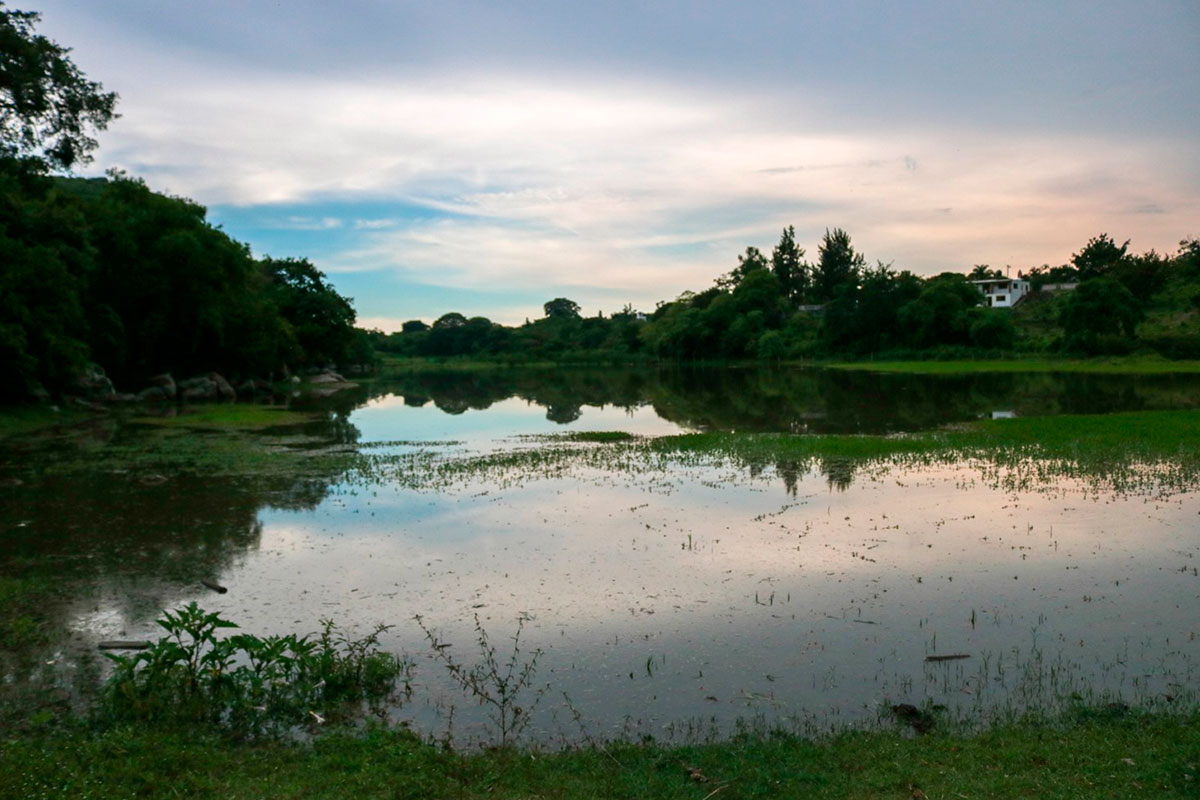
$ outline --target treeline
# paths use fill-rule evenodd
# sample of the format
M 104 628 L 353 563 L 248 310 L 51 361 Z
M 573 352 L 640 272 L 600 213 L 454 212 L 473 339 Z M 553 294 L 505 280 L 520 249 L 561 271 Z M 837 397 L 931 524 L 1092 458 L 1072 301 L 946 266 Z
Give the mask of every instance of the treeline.
M 231 378 L 280 376 L 287 368 L 369 361 L 373 354 L 365 333 L 354 329 L 355 313 L 349 299 L 338 294 L 312 264 L 302 259 L 253 258 L 249 249 L 206 221 L 204 208 L 191 201 L 152 192 L 141 181 L 116 174 L 104 179 L 52 178 L 20 159 L 0 159 L 0 362 L 4 370 L 0 396 L 9 400 L 68 389 L 89 361 L 101 365 L 116 384 L 138 389 L 149 376 L 168 371 L 184 376 L 216 370 Z
M 640 356 L 674 360 L 783 359 L 879 356 L 980 356 L 1018 351 L 1093 355 L 1149 349 L 1170 357 L 1200 358 L 1200 239 L 1183 240 L 1176 255 L 1130 254 L 1128 241 L 1118 246 L 1106 233 L 1092 239 L 1066 265 L 1034 267 L 1026 276 L 1035 291 L 1015 308 L 991 308 L 971 280 L 1002 277 L 1001 272 L 979 264 L 968 274 L 946 272 L 927 279 L 880 261 L 870 266 L 843 229 L 827 230 L 811 263 L 788 226 L 769 255 L 749 246 L 734 269 L 701 292 L 688 292 L 644 315 L 629 308 L 609 316 L 581 317 L 577 303 L 561 297 L 544 304 L 545 317 L 513 328 L 486 319 L 449 312 L 430 324 L 411 319 L 395 334 L 372 333 L 377 349 L 405 356 L 462 356 L 516 360 L 623 360 Z

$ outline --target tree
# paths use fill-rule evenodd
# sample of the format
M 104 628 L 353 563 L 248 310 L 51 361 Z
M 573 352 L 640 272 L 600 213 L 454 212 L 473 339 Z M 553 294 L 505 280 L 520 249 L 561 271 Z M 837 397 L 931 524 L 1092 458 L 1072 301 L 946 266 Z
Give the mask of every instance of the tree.
M 350 299 L 339 294 L 325 279 L 325 275 L 306 259 L 280 259 L 264 258 L 261 262 L 271 280 L 270 294 L 283 317 L 292 328 L 301 350 L 300 359 L 307 364 L 348 363 L 354 337 L 355 312 Z
M 467 323 L 467 318 L 459 312 L 449 312 L 444 314 L 434 321 L 432 328 L 435 330 L 460 327 Z
M 569 299 L 560 297 L 549 301 L 543 304 L 545 316 L 549 318 L 578 319 L 580 316 L 580 306 Z
M 1002 271 L 996 269 L 992 269 L 988 264 L 976 264 L 972 269 L 968 275 L 968 280 L 984 280 L 1003 277 Z
M 1130 241 L 1126 240 L 1119 248 L 1106 232 L 1099 236 L 1091 238 L 1082 250 L 1072 256 L 1071 262 L 1078 271 L 1081 280 L 1086 280 L 1110 274 L 1126 257 Z
M 809 267 L 803 260 L 805 251 L 796 244 L 794 226 L 788 226 L 783 231 L 779 242 L 772 251 L 771 268 L 789 300 L 795 303 L 802 303 L 809 289 Z
M 906 304 L 899 310 L 898 319 L 910 346 L 922 348 L 944 345 L 969 344 L 971 316 L 967 311 L 979 305 L 983 298 L 981 293 L 960 273 L 946 272 L 929 279 L 917 298 Z
M 1135 334 L 1135 330 L 1144 313 L 1131 292 L 1118 281 L 1108 276 L 1083 281 L 1065 300 L 1060 313 L 1059 321 L 1062 326 L 1067 349 L 1093 353 L 1114 349 L 1122 335 L 1130 340 Z
M 820 302 L 828 302 L 835 299 L 844 287 L 856 285 L 859 274 L 865 263 L 864 257 L 854 251 L 849 234 L 840 228 L 836 228 L 831 231 L 827 229 L 821 244 L 818 249 L 818 261 L 814 269 L 812 278 L 814 298 Z
M 422 321 L 413 319 L 403 322 L 401 329 L 403 333 L 414 333 L 424 331 L 429 329 L 429 325 Z
M 744 255 L 738 255 L 738 265 L 729 273 L 717 279 L 717 288 L 724 289 L 731 289 L 737 286 L 751 274 L 768 268 L 768 261 L 758 248 L 753 246 L 748 246 Z
M 40 18 L 39 13 L 5 9 L 0 1 L 0 157 L 27 159 L 42 168 L 65 169 L 90 160 L 90 153 L 98 144 L 92 134 L 104 129 L 115 116 L 116 93 L 104 92 L 101 83 L 88 80 L 68 57 L 69 50 L 33 31 Z

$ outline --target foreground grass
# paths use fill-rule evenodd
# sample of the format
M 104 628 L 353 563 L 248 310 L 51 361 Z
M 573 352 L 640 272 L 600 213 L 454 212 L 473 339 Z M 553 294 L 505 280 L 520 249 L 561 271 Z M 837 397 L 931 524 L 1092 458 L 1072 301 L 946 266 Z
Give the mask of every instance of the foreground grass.
M 1008 360 L 991 359 L 985 360 L 838 362 L 824 365 L 836 369 L 929 374 L 961 374 L 991 372 L 1059 372 L 1113 374 L 1145 374 L 1200 373 L 1200 361 L 1174 361 L 1152 356 L 1129 357 L 1078 359 L 1019 358 Z
M 0 739 L 0 797 L 162 797 L 265 798 L 631 798 L 975 798 L 1197 797 L 1200 792 L 1200 715 L 1111 714 L 1100 711 L 1053 722 L 1030 721 L 997 727 L 973 736 L 933 734 L 916 738 L 897 731 L 850 732 L 822 741 L 786 735 L 748 735 L 726 742 L 672 748 L 652 743 L 612 744 L 556 753 L 507 750 L 463 755 L 426 742 L 405 731 L 376 729 L 363 734 L 327 733 L 308 745 L 271 742 L 248 745 L 202 733 L 121 728 L 92 733 L 83 727 Z

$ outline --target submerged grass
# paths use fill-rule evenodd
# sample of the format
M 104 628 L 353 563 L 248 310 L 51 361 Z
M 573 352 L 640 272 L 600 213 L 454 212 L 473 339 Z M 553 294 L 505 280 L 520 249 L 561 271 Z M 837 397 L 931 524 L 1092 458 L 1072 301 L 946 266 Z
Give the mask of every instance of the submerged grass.
M 849 362 L 837 362 L 823 365 L 835 369 L 928 374 L 960 374 L 994 372 L 1061 372 L 1107 374 L 1156 374 L 1200 372 L 1200 361 L 1174 361 L 1152 356 L 1079 359 L 1027 358 L 974 360 Z
M 318 416 L 312 412 L 294 411 L 282 406 L 224 403 L 189 407 L 182 413 L 172 416 L 165 416 L 141 414 L 133 418 L 139 423 L 162 427 L 181 427 L 212 430 L 259 430 L 281 426 L 300 425 L 314 421 Z
M 264 742 L 248 745 L 217 736 L 185 730 L 119 727 L 99 731 L 82 726 L 0 741 L 0 795 L 8 797 L 108 797 L 117 796 L 434 798 L 531 797 L 628 798 L 900 798 L 976 797 L 981 798 L 1196 797 L 1200 786 L 1200 716 L 1084 709 L 1057 719 L 1028 719 L 970 736 L 933 734 L 919 738 L 897 731 L 848 732 L 823 740 L 784 734 L 749 734 L 721 743 L 668 747 L 653 742 L 604 744 L 556 753 L 499 749 L 467 754 L 447 750 L 402 729 L 371 728 L 362 732 L 339 731 L 322 735 L 310 743 Z
M 1035 488 L 1065 477 L 1087 479 L 1099 487 L 1118 489 L 1186 490 L 1200 484 L 1200 411 L 1184 410 L 975 421 L 940 430 L 893 436 L 757 434 L 714 432 L 646 438 L 615 434 L 571 434 L 539 438 L 539 446 L 480 453 L 432 452 L 365 456 L 356 467 L 359 480 L 370 482 L 386 479 L 414 489 L 439 489 L 464 480 L 488 480 L 502 486 L 534 479 L 558 477 L 578 467 L 630 474 L 668 474 L 680 467 L 731 464 L 748 468 L 783 467 L 790 471 L 817 466 L 830 473 L 851 476 L 858 469 L 966 463 L 1012 487 Z

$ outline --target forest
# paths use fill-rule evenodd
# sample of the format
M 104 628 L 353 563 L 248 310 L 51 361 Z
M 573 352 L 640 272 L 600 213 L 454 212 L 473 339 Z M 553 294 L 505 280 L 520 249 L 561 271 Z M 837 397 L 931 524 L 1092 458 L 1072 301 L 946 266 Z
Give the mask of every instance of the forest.
M 898 358 L 974 358 L 1016 353 L 1114 355 L 1145 351 L 1171 358 L 1200 358 L 1200 238 L 1184 239 L 1174 255 L 1130 252 L 1130 241 L 1119 244 L 1105 233 L 1091 239 L 1064 266 L 1037 266 L 1019 273 L 1033 289 L 1014 308 L 990 308 L 972 280 L 1008 277 L 987 265 L 977 265 L 968 273 L 946 272 L 926 278 L 881 261 L 870 266 L 842 228 L 827 229 L 810 264 L 790 225 L 768 255 L 751 245 L 731 270 L 702 291 L 688 291 L 644 314 L 630 307 L 608 316 L 582 317 L 578 304 L 564 297 L 545 302 L 543 317 L 513 328 L 452 312 L 433 321 L 409 320 L 397 334 L 371 333 L 376 349 L 404 356 L 564 360 L 622 360 L 648 358 L 691 361 Z

